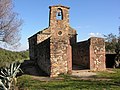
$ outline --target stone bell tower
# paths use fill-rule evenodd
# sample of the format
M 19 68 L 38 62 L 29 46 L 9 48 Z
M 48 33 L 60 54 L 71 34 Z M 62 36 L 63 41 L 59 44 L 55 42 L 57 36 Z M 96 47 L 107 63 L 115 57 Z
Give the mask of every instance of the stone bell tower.
M 57 5 L 56 6 L 52 6 L 48 7 L 50 8 L 50 16 L 49 20 L 50 18 L 49 23 L 50 26 L 54 25 L 58 25 L 58 23 L 62 23 L 65 25 L 69 25 L 69 10 L 70 8 L 65 6 Z M 61 24 L 59 24 L 59 25 L 60 25 Z
M 51 59 L 51 75 L 52 77 L 58 75 L 56 74 L 65 73 L 71 73 L 72 69 L 72 57 L 71 53 L 72 53 L 70 42 L 70 33 L 69 18 L 69 7 L 58 5 L 56 6 L 50 6 L 50 20 L 49 25 L 51 33 L 50 49 L 51 51 L 50 53 L 51 57 L 50 61 Z
M 54 37 L 60 38 L 64 38 L 65 37 L 63 36 L 68 37 L 69 29 L 69 7 L 61 6 L 62 5 L 58 5 L 56 6 L 50 6 L 50 16 L 49 25 L 51 30 L 51 34 L 55 36 Z
M 54 77 L 58 75 L 58 74 L 65 73 L 71 73 L 72 71 L 72 52 L 71 45 L 75 43 L 76 43 L 76 30 L 70 27 L 69 22 L 69 9 L 71 8 L 64 6 L 60 5 L 56 5 L 54 6 L 50 6 L 49 19 L 49 27 L 42 30 L 35 34 L 29 38 L 29 45 L 30 55 L 30 59 L 36 61 L 36 62 L 40 68 L 42 70 L 51 77 Z

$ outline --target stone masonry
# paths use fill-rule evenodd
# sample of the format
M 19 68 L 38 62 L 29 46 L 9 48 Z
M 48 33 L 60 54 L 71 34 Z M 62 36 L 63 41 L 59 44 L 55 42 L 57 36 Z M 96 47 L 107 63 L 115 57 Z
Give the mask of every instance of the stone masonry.
M 105 70 L 106 69 L 105 62 L 105 46 L 104 39 L 102 38 L 95 37 L 91 37 L 91 38 L 85 41 L 76 43 L 73 47 L 72 50 L 73 48 L 73 55 L 72 53 L 73 57 L 73 65 L 77 65 L 81 67 L 83 69 L 88 69 L 92 70 L 97 71 Z
M 31 37 L 29 38 L 29 42 L 30 58 L 31 60 L 35 60 L 41 69 L 45 72 L 51 77 L 54 77 L 61 73 L 71 73 L 72 71 L 72 53 L 71 44 L 76 43 L 76 31 L 70 27 L 69 22 L 69 7 L 61 6 L 62 5 L 58 5 L 56 6 L 50 6 L 50 14 L 49 27 L 37 33 Z
M 30 60 L 34 60 L 43 71 L 51 77 L 53 77 L 57 76 L 62 73 L 66 74 L 68 73 L 72 73 L 72 62 L 73 60 L 73 64 L 81 65 L 91 69 L 98 70 L 105 69 L 105 52 L 104 43 L 103 39 L 97 38 L 92 38 L 87 41 L 78 43 L 76 41 L 76 37 L 77 35 L 76 30 L 73 29 L 69 24 L 69 10 L 70 8 L 65 6 L 59 5 L 55 5 L 57 6 L 50 6 L 49 19 L 49 27 L 45 29 L 40 31 L 32 36 L 28 39 L 29 41 Z M 82 53 L 83 52 L 85 53 Z

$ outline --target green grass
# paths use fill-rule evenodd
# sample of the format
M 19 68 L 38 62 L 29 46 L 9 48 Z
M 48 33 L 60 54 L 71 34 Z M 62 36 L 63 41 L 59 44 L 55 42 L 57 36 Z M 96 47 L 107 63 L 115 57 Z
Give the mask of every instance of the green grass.
M 63 79 L 60 80 L 44 81 L 40 81 L 32 78 L 31 76 L 25 75 L 18 78 L 18 86 L 21 87 L 25 88 L 29 90 L 120 90 L 120 69 L 116 69 L 115 68 L 114 73 L 106 72 L 98 72 L 98 75 L 92 79 L 88 80 L 81 80 L 81 78 L 69 76 L 70 75 L 61 75 L 58 77 Z M 100 80 L 103 79 L 105 80 Z M 111 80 L 106 80 L 109 79 Z
M 106 71 L 102 72 L 98 72 L 97 78 L 98 77 L 99 78 L 103 78 L 112 79 L 112 81 L 119 82 L 120 82 L 120 69 L 112 69 L 111 71 L 113 72 L 108 72 Z

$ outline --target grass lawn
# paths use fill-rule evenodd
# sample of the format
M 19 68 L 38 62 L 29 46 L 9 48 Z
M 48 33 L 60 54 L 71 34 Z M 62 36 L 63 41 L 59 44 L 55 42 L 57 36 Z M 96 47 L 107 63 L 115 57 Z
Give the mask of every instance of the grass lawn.
M 120 69 L 112 69 L 113 72 L 103 71 L 105 72 L 97 72 L 97 76 L 91 78 L 86 80 L 87 79 L 83 80 L 79 77 L 75 77 L 67 75 L 61 75 L 57 78 L 63 78 L 59 80 L 41 81 L 33 78 L 33 77 L 26 75 L 22 76 L 18 78 L 18 87 L 23 88 L 26 90 L 120 90 Z

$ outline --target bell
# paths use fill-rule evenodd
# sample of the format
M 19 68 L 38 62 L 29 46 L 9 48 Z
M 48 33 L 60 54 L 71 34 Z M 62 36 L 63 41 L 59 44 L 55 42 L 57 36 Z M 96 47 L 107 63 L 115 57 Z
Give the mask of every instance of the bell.
M 58 12 L 58 16 L 61 16 L 61 12 Z

